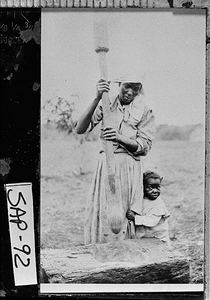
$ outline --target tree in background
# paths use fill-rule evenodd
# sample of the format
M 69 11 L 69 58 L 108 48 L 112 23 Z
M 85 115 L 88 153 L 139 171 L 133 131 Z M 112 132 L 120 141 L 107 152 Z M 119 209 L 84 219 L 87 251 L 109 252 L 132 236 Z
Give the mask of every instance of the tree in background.
M 42 114 L 43 128 L 52 134 L 54 132 L 50 130 L 52 129 L 58 131 L 58 133 L 67 133 L 67 135 L 62 137 L 64 139 L 68 136 L 74 140 L 71 139 L 71 146 L 75 155 L 75 159 L 77 168 L 73 172 L 74 175 L 82 175 L 86 173 L 86 169 L 87 161 L 83 158 L 87 157 L 86 153 L 87 149 L 86 150 L 85 142 L 92 141 L 97 141 L 99 133 L 99 128 L 89 133 L 78 135 L 75 130 L 75 125 L 80 114 L 77 108 L 77 104 L 80 102 L 80 98 L 78 94 L 72 94 L 70 100 L 67 100 L 61 97 L 57 96 L 46 101 L 42 108 Z M 43 136 L 45 136 L 44 131 L 43 132 Z
M 71 133 L 75 134 L 74 133 L 75 121 L 73 118 L 75 110 L 75 106 L 74 101 L 69 101 L 61 97 L 55 97 L 46 101 L 46 102 L 43 107 L 44 119 L 48 122 L 46 123 L 53 122 L 57 125 L 57 128 L 59 132 L 63 131 L 67 131 L 69 135 Z
M 80 114 L 76 107 L 75 103 L 80 103 L 81 101 L 79 94 L 71 94 L 71 100 L 67 100 L 61 97 L 57 96 L 46 101 L 42 108 L 43 113 L 42 117 L 46 123 L 52 123 L 56 124 L 56 129 L 60 132 L 67 132 L 67 134 L 72 134 L 76 140 L 78 140 L 80 145 L 85 141 L 96 141 L 98 138 L 98 130 L 93 130 L 92 132 L 80 135 L 76 134 L 75 130 L 75 126 L 77 119 Z

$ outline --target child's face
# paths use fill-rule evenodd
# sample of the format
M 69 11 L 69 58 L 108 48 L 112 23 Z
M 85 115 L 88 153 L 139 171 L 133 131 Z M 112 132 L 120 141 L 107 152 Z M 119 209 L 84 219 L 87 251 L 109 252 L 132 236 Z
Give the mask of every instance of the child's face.
M 148 199 L 153 200 L 157 199 L 159 197 L 160 193 L 161 186 L 161 182 L 159 178 L 148 178 L 145 184 L 144 190 L 144 194 Z

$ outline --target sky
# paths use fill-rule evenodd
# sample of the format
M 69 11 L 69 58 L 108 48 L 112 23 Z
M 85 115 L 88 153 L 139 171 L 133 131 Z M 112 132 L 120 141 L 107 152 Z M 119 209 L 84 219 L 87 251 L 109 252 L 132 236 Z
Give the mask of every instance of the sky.
M 204 123 L 205 119 L 205 31 L 206 22 L 204 10 L 177 10 L 152 11 L 144 10 L 114 10 L 110 11 L 92 10 L 56 10 L 44 9 L 42 13 L 41 82 L 42 91 L 41 96 L 42 106 L 47 100 L 57 97 L 62 97 L 69 101 L 74 100 L 78 114 L 82 113 L 95 97 L 96 83 L 100 78 L 98 55 L 94 48 L 94 32 L 93 28 L 94 20 L 99 18 L 106 21 L 108 29 L 109 50 L 106 56 L 107 71 L 109 80 L 129 73 L 142 79 L 145 101 L 153 109 L 157 124 L 180 125 L 180 126 L 193 124 Z M 111 83 L 110 95 L 114 95 L 118 90 L 117 84 Z M 75 93 L 80 97 L 74 97 Z

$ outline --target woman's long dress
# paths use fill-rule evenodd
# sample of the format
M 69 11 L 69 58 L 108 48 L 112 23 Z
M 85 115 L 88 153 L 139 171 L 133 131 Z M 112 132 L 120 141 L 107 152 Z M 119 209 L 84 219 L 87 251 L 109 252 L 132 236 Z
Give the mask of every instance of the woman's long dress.
M 122 107 L 117 96 L 111 102 L 110 106 L 113 119 L 113 127 L 117 129 L 119 133 L 137 141 L 139 146 L 135 153 L 131 153 L 127 149 L 114 142 L 115 181 L 115 190 L 116 205 L 109 205 L 109 194 L 107 191 L 107 179 L 106 156 L 104 150 L 104 141 L 101 133 L 101 143 L 98 162 L 89 191 L 86 204 L 86 210 L 84 226 L 85 244 L 105 243 L 116 239 L 121 240 L 127 238 L 131 238 L 134 234 L 134 227 L 132 223 L 126 219 L 126 213 L 128 209 L 132 210 L 139 214 L 141 213 L 143 194 L 143 176 L 142 171 L 141 156 L 147 154 L 151 147 L 154 136 L 154 116 L 152 110 L 145 105 L 141 97 L 136 97 L 131 104 Z M 113 233 L 111 229 L 109 216 L 110 217 L 114 211 L 121 216 L 122 224 L 121 231 L 117 234 Z M 101 121 L 101 128 L 103 131 L 103 113 L 102 108 L 99 104 L 92 118 L 91 124 L 89 131 Z

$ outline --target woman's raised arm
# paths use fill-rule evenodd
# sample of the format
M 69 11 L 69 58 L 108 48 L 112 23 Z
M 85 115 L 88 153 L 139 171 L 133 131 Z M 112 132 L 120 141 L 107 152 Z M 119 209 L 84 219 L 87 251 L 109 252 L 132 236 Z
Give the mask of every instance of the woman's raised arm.
M 109 92 L 109 83 L 106 81 L 102 79 L 98 81 L 96 85 L 96 97 L 91 104 L 85 111 L 78 120 L 76 126 L 76 132 L 77 134 L 81 134 L 85 133 L 89 125 L 93 114 L 98 104 L 102 97 L 103 92 Z

